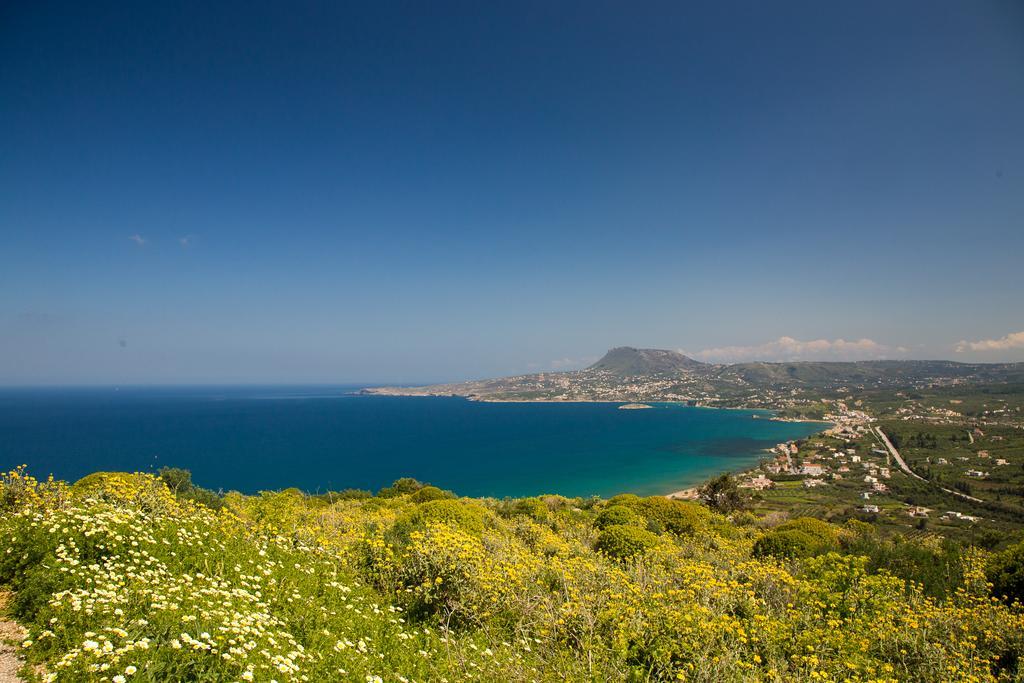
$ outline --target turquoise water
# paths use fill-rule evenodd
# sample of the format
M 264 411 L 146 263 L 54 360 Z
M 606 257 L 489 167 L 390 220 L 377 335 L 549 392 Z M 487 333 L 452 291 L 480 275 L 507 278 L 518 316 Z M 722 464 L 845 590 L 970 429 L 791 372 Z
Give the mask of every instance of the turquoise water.
M 551 493 L 567 495 L 660 494 L 683 488 L 723 471 L 740 469 L 758 461 L 765 447 L 818 432 L 822 425 L 753 419 L 751 411 L 716 410 L 657 403 L 651 410 L 621 410 L 609 403 L 478 403 L 456 398 L 359 396 L 352 393 L 357 387 L 287 387 L 96 389 L 21 389 L 0 391 L 0 465 L 5 469 L 24 462 L 37 477 L 51 474 L 69 481 L 96 470 L 150 471 L 165 465 L 189 468 L 200 486 L 246 492 L 295 486 L 311 492 L 352 487 L 376 489 L 406 475 L 470 496 L 517 496 Z

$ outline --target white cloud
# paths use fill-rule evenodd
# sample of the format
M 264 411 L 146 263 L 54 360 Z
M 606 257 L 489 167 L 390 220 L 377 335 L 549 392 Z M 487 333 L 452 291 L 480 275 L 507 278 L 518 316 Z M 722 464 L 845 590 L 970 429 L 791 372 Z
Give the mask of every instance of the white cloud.
M 136 234 L 131 235 L 127 238 L 137 244 L 137 245 L 142 246 L 146 244 L 146 239 L 141 236 L 141 235 L 136 233 Z
M 959 353 L 970 351 L 996 351 L 1021 348 L 1024 348 L 1024 331 L 1021 331 L 1008 334 L 998 339 L 991 339 L 975 341 L 969 341 L 963 340 L 957 343 L 954 350 Z
M 695 359 L 714 362 L 773 361 L 817 360 L 838 361 L 863 360 L 889 358 L 907 353 L 907 349 L 903 347 L 890 347 L 866 338 L 848 341 L 840 338 L 834 340 L 822 339 L 803 341 L 786 335 L 776 340 L 759 345 L 747 346 L 729 346 L 706 349 L 689 355 Z
M 194 239 L 195 235 L 186 235 L 179 238 L 178 241 L 181 247 L 186 249 L 192 246 Z

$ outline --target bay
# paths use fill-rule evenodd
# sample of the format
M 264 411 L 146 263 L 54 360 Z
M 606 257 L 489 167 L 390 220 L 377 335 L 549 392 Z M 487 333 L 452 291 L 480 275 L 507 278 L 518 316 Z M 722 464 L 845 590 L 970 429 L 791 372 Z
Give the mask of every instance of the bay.
M 765 411 L 719 410 L 659 402 L 644 410 L 619 410 L 615 403 L 485 403 L 445 397 L 399 397 L 359 395 L 356 386 L 246 387 L 52 388 L 0 390 L 0 467 L 7 469 L 25 463 L 36 477 L 53 476 L 70 481 L 95 471 L 155 471 L 163 465 L 191 469 L 195 483 L 208 488 L 252 492 L 294 487 L 313 492 L 353 487 L 375 489 L 407 475 L 468 496 L 522 496 L 556 492 L 565 496 L 612 495 L 619 493 L 663 494 L 693 485 L 717 473 L 746 468 L 765 455 L 762 450 L 783 441 L 805 437 L 822 429 L 823 424 L 773 421 Z

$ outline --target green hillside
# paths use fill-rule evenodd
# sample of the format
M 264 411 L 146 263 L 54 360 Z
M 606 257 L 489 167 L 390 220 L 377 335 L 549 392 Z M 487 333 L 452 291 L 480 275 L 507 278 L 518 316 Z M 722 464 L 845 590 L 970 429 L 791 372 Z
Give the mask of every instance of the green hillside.
M 799 385 L 809 387 L 828 387 L 847 384 L 854 385 L 869 385 L 873 383 L 884 383 L 888 385 L 910 385 L 917 382 L 962 379 L 970 379 L 979 383 L 989 381 L 1018 382 L 1024 379 L 1024 364 L 970 364 L 947 361 L 888 360 L 890 361 L 758 363 L 743 363 L 721 366 L 716 376 L 721 379 L 735 378 L 756 386 L 769 387 L 783 385 Z
M 602 501 L 548 496 L 518 500 L 466 499 L 405 479 L 373 496 L 361 492 L 311 497 L 294 490 L 220 497 L 193 488 L 180 473 L 169 473 L 178 496 L 162 480 L 147 474 L 94 474 L 72 486 L 35 480 L 16 470 L 0 481 L 0 581 L 13 593 L 9 613 L 29 629 L 20 650 L 30 661 L 24 676 L 65 681 L 358 681 L 363 683 L 425 681 L 1018 681 L 1024 645 L 1024 613 L 1001 596 L 1020 595 L 1021 547 L 998 555 L 921 540 L 894 543 L 876 537 L 870 526 L 855 521 L 841 527 L 812 519 L 760 519 L 742 511 L 726 517 L 699 504 L 625 495 Z

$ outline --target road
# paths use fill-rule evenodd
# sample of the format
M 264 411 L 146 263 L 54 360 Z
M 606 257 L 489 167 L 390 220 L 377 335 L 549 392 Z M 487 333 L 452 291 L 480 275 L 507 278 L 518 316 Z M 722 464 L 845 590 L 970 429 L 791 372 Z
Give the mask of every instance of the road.
M 912 471 L 903 459 L 897 450 L 890 441 L 881 428 L 876 427 L 875 430 L 891 455 L 901 469 L 910 476 L 922 481 L 927 481 Z
M 921 481 L 928 481 L 911 470 L 880 427 L 874 429 L 901 470 L 910 476 Z M 986 502 L 984 500 L 953 490 L 942 487 L 938 487 L 942 491 L 969 501 L 980 503 Z

